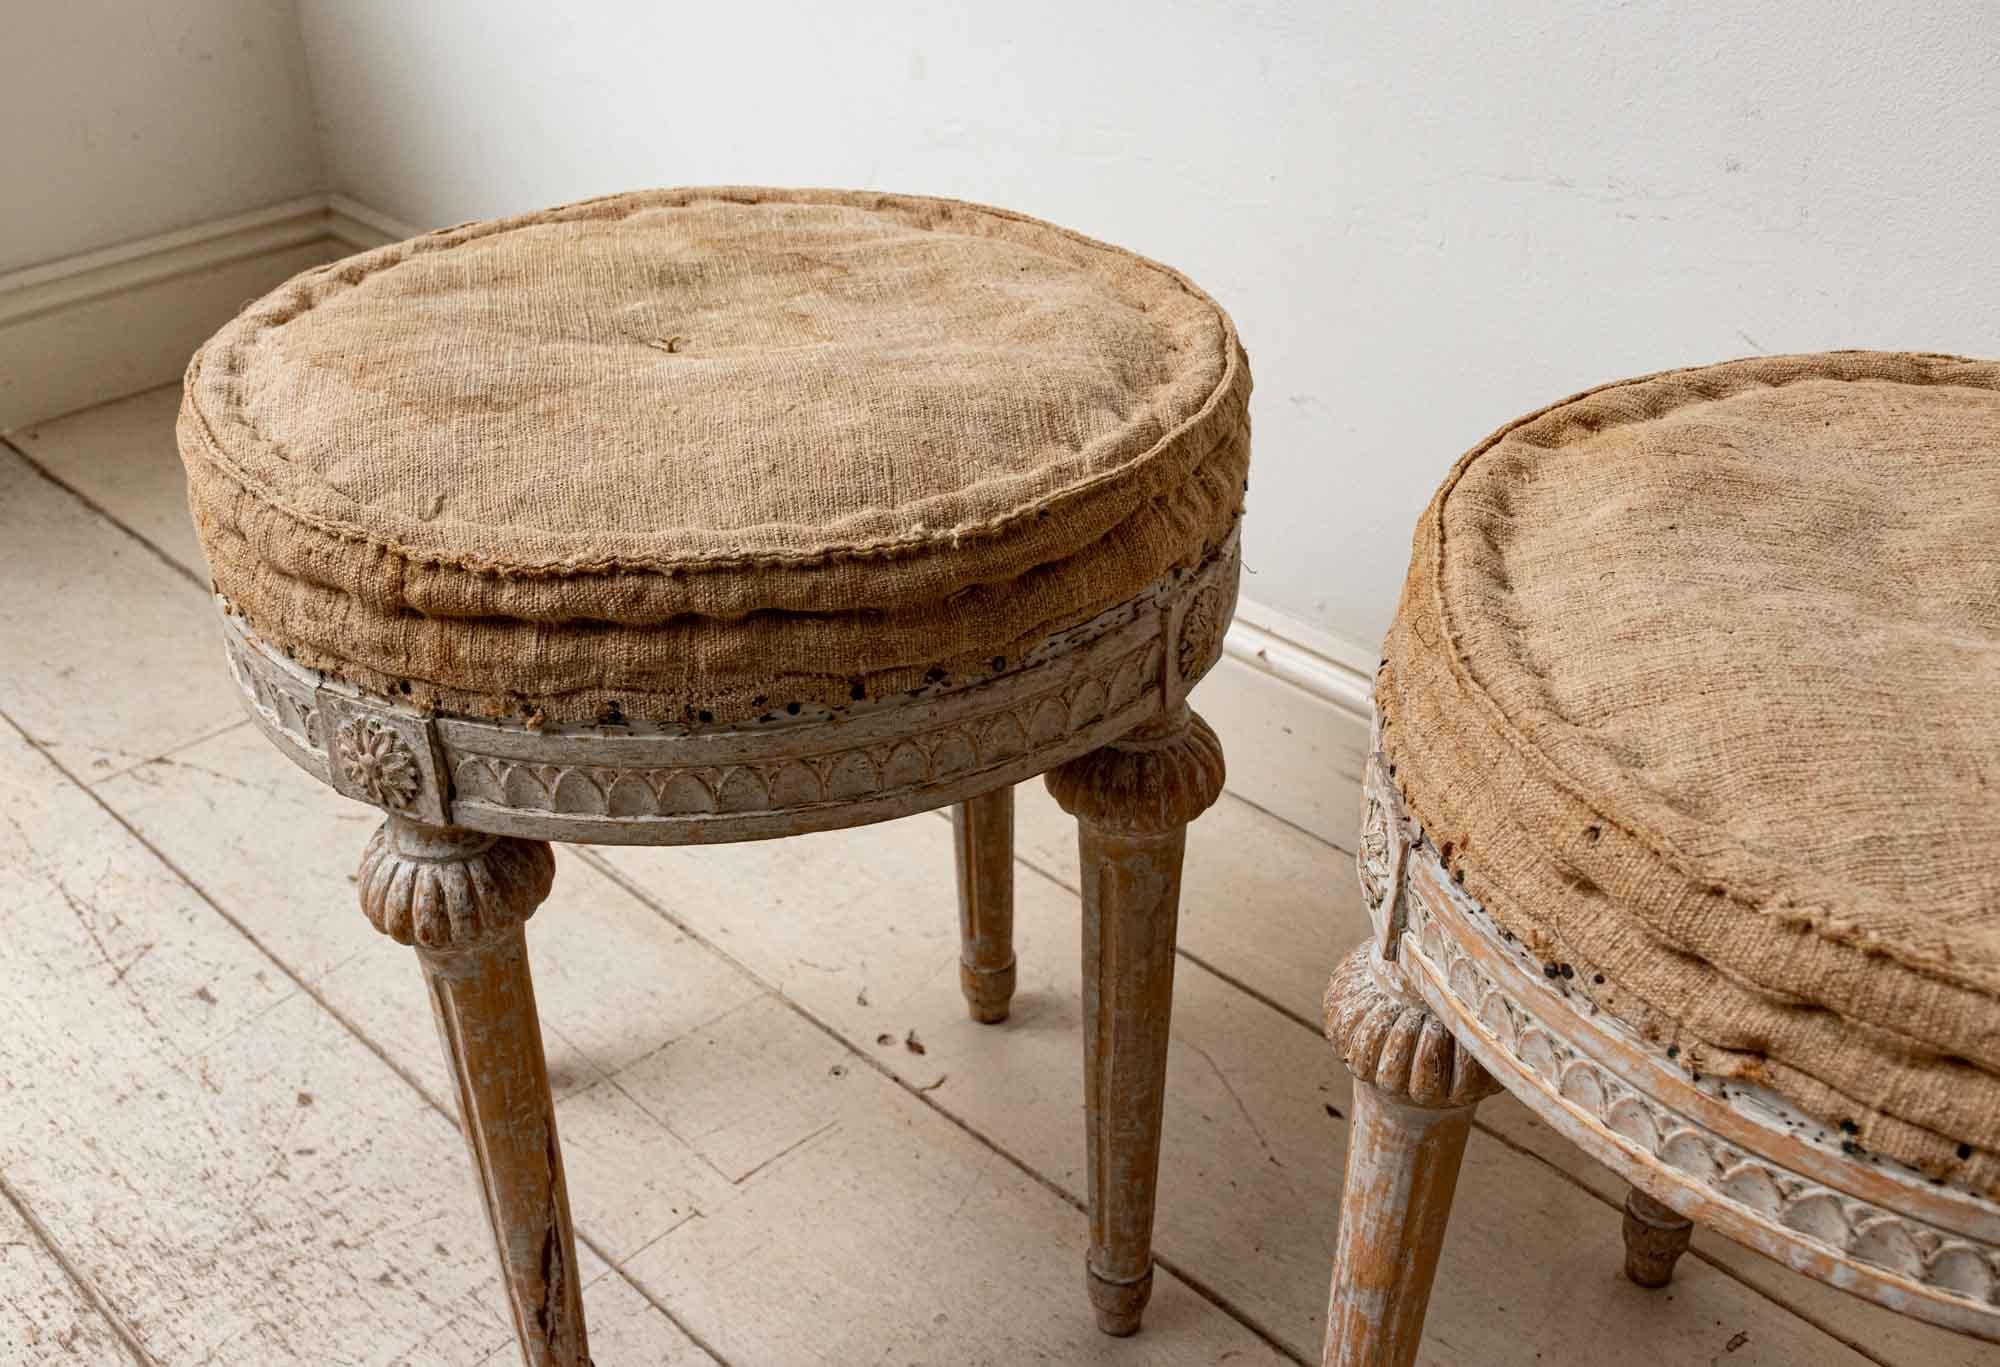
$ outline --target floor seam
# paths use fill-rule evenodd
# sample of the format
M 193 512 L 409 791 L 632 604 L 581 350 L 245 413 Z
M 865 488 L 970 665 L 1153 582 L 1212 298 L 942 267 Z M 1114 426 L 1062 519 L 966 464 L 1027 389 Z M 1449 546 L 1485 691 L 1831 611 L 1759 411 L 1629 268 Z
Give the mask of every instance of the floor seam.
M 161 1363 L 143 1345 L 136 1333 L 110 1303 L 108 1298 L 69 1256 L 23 1196 L 4 1174 L 0 1172 L 0 1196 L 14 1209 L 33 1236 L 84 1298 L 100 1315 L 139 1367 L 162 1367 Z
M 1237 792 L 1225 789 L 1226 795 L 1272 821 L 1320 845 L 1352 857 L 1354 851 Z M 1354 783 L 1358 790 L 1359 779 Z
M 93 787 L 109 783 L 159 761 L 168 759 L 249 724 L 248 717 L 239 717 L 206 733 L 178 743 L 157 753 L 91 779 L 88 784 Z
M 0 440 L 13 438 L 23 433 L 50 426 L 95 410 L 121 403 L 160 391 L 180 388 L 180 381 L 169 381 L 165 383 L 147 384 L 139 388 L 91 400 L 74 408 L 24 421 L 0 430 Z
M 6 447 L 32 471 L 45 481 L 69 495 L 90 512 L 108 523 L 151 554 L 167 567 L 206 595 L 210 592 L 210 585 L 203 577 L 184 565 L 152 541 L 134 529 L 94 499 L 60 477 L 27 452 L 10 436 L 0 435 L 0 446 Z
M 0 710 L 0 720 L 16 732 L 68 781 L 107 814 L 141 846 L 343 1028 L 464 1137 L 459 1120 L 428 1089 L 289 963 L 270 949 L 250 929 L 94 789 L 30 737 L 6 711 Z M 677 1329 L 721 1367 L 735 1367 L 670 1310 L 618 1262 L 606 1256 L 598 1243 L 579 1228 L 573 1234 Z M 145 1367 L 162 1367 L 148 1355 L 139 1359 Z

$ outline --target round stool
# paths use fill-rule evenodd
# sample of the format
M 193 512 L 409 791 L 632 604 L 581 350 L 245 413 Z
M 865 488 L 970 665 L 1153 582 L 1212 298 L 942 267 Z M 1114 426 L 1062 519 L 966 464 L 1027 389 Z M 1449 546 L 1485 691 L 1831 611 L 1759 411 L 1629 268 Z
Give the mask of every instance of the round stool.
M 193 359 L 179 428 L 192 508 L 216 584 L 230 663 L 255 722 L 293 761 L 341 793 L 388 813 L 361 858 L 359 899 L 377 929 L 419 950 L 526 1359 L 533 1365 L 588 1362 L 563 1172 L 522 927 L 552 885 L 551 841 L 680 844 L 758 839 L 869 823 L 956 803 L 963 985 L 974 1018 L 1004 1021 L 1012 991 L 1012 785 L 1039 773 L 1081 829 L 1090 1297 L 1106 1333 L 1134 1333 L 1147 1300 L 1184 827 L 1221 793 L 1223 753 L 1185 696 L 1218 656 L 1237 590 L 1237 526 L 1248 463 L 1248 367 L 1228 317 L 1184 278 L 1155 264 L 1031 219 L 956 202 L 869 194 L 725 189 L 647 192 L 438 232 L 307 272 L 244 311 Z
M 1846 352 L 1751 360 L 1654 376 L 1588 392 L 1511 424 L 1464 456 L 1419 522 L 1409 576 L 1378 675 L 1376 741 L 1365 784 L 1358 870 L 1376 934 L 1339 967 L 1327 992 L 1326 1029 L 1356 1081 L 1324 1360 L 1331 1365 L 1413 1362 L 1474 1106 L 1501 1087 L 1633 1186 L 1624 1221 L 1629 1278 L 1664 1286 L 1696 1222 L 1820 1280 L 1945 1327 L 2000 1341 L 2000 789 L 2000 365 L 1941 356 Z

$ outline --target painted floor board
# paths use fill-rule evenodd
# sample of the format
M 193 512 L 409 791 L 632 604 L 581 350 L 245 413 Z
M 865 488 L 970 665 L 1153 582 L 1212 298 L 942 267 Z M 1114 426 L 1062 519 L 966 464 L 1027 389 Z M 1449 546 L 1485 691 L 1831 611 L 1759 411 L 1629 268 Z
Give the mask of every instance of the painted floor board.
M 178 384 L 151 390 L 14 431 L 8 439 L 34 463 L 186 569 L 199 583 L 206 580 L 205 564 L 186 504 L 185 485 L 174 433 L 181 388 Z
M 941 1109 L 1080 1200 L 1083 1189 L 1079 951 L 1074 893 L 1024 867 L 1015 885 L 1021 985 L 1012 1018 L 999 1028 L 971 1023 L 958 995 L 949 834 L 943 822 L 923 818 L 754 846 L 599 852 L 671 914 L 744 964 Z M 1183 962 L 1177 974 L 1157 1240 L 1163 1257 L 1304 1358 L 1317 1352 L 1348 1106 L 1347 1075 L 1320 1039 L 1200 966 Z M 1867 1360 L 1705 1264 L 1687 1268 L 1670 1299 L 1649 1296 L 1623 1281 L 1617 1211 L 1538 1161 L 1482 1134 L 1471 1150 L 1440 1284 L 1478 1287 L 1476 1295 L 1437 1299 L 1427 1334 L 1436 1361 L 1451 1361 L 1450 1344 L 1482 1343 L 1482 1363 L 1597 1363 L 1601 1343 L 1644 1336 L 1666 1361 L 1704 1361 L 1752 1323 L 1762 1324 L 1757 1349 L 1739 1348 L 1733 1362 L 1859 1363 Z M 1571 1343 L 1552 1343 L 1523 1328 L 1567 1321 L 1594 1326 Z M 1258 849 L 1238 846 L 1230 866 L 1245 874 Z
M 11 1202 L 0 1196 L 0 1362 L 30 1363 L 131 1364 L 139 1361 L 121 1340 L 115 1329 L 72 1279 Z
M 671 1287 L 685 1317 L 730 1360 L 748 1363 L 905 1363 L 1252 1364 L 1284 1361 L 1168 1274 L 1158 1275 L 1145 1333 L 1123 1341 L 1097 1334 L 1085 1304 L 1081 1271 L 1086 1233 L 1081 1216 L 1015 1167 L 871 1068 L 841 1065 L 847 1051 L 789 1010 L 764 1008 L 729 1066 L 733 1073 L 755 1055 L 758 1072 L 817 1075 L 806 1132 L 748 1183 L 743 1199 L 715 1216 L 687 1223 L 627 1264 L 636 1279 L 659 1290 Z M 746 1115 L 726 1107 L 727 1126 L 753 1130 L 776 1120 L 754 1102 Z M 680 1076 L 660 1077 L 662 1105 L 679 1091 Z
M 0 443 L 0 668 L 4 668 L 4 707 L 22 728 L 82 781 L 90 782 L 227 726 L 242 717 L 240 707 L 218 689 L 181 686 L 222 669 L 221 641 L 208 597 L 133 538 L 36 473 L 8 447 Z
M 6 955 L 0 957 L 0 1170 L 158 1362 L 471 1363 L 512 1342 L 494 1288 L 491 1245 L 456 1127 L 41 754 L 8 725 L 0 728 L 0 885 L 8 890 Z M 597 1283 L 609 1342 L 632 1346 L 622 1361 L 694 1362 L 706 1356 L 616 1274 Z M 580 1192 L 623 1209 L 633 1190 L 658 1194 L 670 1180 L 658 1144 L 635 1182 L 616 1169 L 595 1170 Z M 30 1303 L 8 1252 L 7 1301 L 50 1342 L 96 1343 Z M 593 1098 L 573 1108 L 576 1153 L 588 1159 L 618 1123 L 616 1109 Z M 437 1052 L 413 963 L 393 951 L 386 960 L 408 970 L 389 997 L 415 1002 L 404 1031 Z M 585 1273 L 607 1269 L 586 1252 Z
M 10 901 L 0 1020 L 5 1096 L 0 1108 L 0 1171 L 159 1362 L 264 1363 L 308 1358 L 337 1363 L 391 1363 L 405 1345 L 428 1341 L 457 1356 L 486 1353 L 504 1330 L 486 1295 L 488 1240 L 471 1205 L 432 1176 L 464 1158 L 453 1130 L 378 1061 L 10 728 L 0 732 L 0 857 Z

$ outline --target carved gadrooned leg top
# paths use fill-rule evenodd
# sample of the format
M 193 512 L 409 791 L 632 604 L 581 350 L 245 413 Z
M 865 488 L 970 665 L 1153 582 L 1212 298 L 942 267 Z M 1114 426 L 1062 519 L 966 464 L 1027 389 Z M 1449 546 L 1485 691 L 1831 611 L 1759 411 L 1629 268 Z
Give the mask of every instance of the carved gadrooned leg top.
M 466 948 L 494 934 L 523 924 L 552 890 L 554 857 L 548 843 L 427 826 L 392 815 L 372 835 L 363 854 L 356 882 L 362 909 L 373 926 L 399 943 L 440 951 Z
M 1362 944 L 1341 961 L 1329 983 L 1324 1000 L 1324 1032 L 1356 1079 L 1410 1105 L 1445 1108 L 1470 1106 L 1501 1088 L 1421 1000 L 1406 994 L 1371 944 Z
M 1140 727 L 1119 740 L 1063 764 L 1045 775 L 1045 784 L 1063 810 L 1089 826 L 1110 833 L 1145 836 L 1177 833 L 1215 802 L 1223 792 L 1226 770 L 1221 743 L 1207 722 L 1184 705 Z

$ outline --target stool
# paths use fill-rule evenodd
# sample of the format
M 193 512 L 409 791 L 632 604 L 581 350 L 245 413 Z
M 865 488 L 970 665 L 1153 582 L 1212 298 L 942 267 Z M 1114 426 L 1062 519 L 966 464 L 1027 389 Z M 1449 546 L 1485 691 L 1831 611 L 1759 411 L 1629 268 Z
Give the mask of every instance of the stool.
M 1850 1292 L 1953 1330 L 2000 1342 L 2000 723 L 2000 365 L 1941 356 L 1848 352 L 1747 360 L 1594 389 L 1509 425 L 1462 458 L 1426 511 L 1376 687 L 1377 729 L 1364 787 L 1358 869 L 1375 934 L 1340 965 L 1327 991 L 1325 1026 L 1356 1084 L 1325 1343 L 1326 1364 L 1412 1363 L 1475 1106 L 1503 1086 L 1556 1131 L 1633 1183 L 1624 1222 L 1627 1276 L 1641 1286 L 1664 1286 L 1696 1223 Z
M 871 194 L 725 189 L 646 192 L 433 233 L 305 273 L 245 310 L 194 357 L 178 426 L 192 509 L 216 585 L 229 661 L 252 718 L 278 748 L 323 783 L 387 813 L 362 856 L 357 887 L 369 922 L 419 952 L 524 1355 L 533 1367 L 589 1361 L 564 1176 L 522 929 L 553 880 L 552 841 L 677 845 L 758 839 L 871 823 L 955 803 L 964 996 L 976 1020 L 1004 1021 L 1012 992 L 1012 785 L 1039 773 L 1080 826 L 1090 1297 L 1105 1333 L 1134 1333 L 1147 1300 L 1184 827 L 1221 793 L 1223 752 L 1185 697 L 1218 656 L 1239 579 L 1237 526 L 1248 463 L 1248 367 L 1227 315 L 1179 274 L 1102 244 L 1013 214 L 947 201 Z

